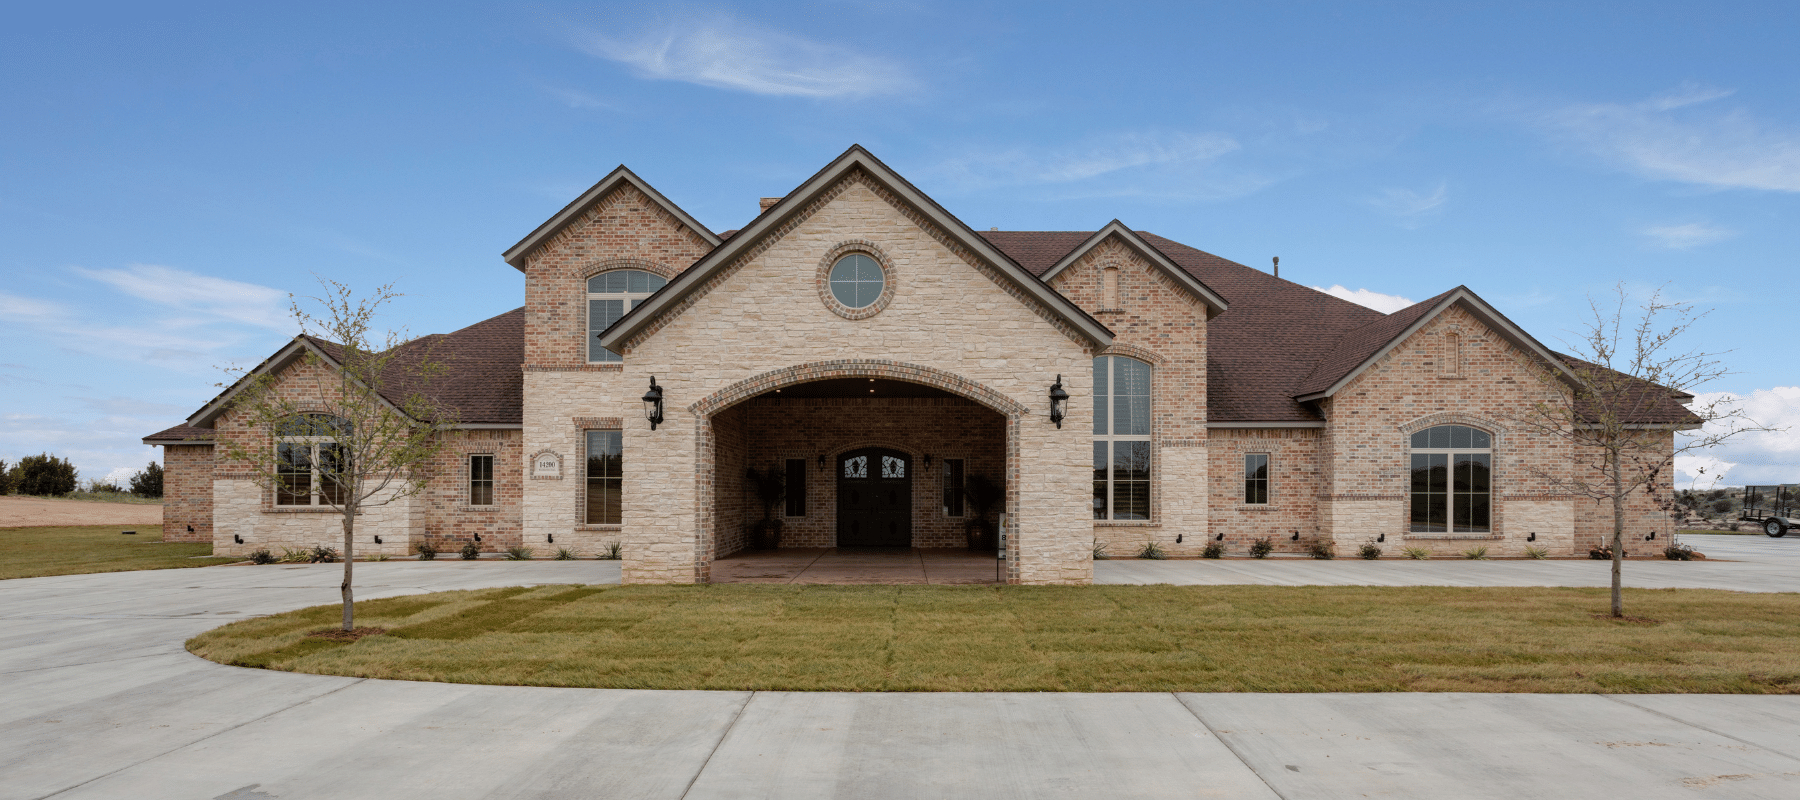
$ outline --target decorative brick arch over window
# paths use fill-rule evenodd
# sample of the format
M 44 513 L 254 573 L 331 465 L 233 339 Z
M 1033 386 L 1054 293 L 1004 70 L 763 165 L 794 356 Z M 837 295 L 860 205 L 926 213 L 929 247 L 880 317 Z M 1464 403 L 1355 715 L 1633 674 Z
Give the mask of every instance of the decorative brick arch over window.
M 852 239 L 841 242 L 826 252 L 819 262 L 815 278 L 816 288 L 823 303 L 836 314 L 850 320 L 859 320 L 873 317 L 889 305 L 899 290 L 898 275 L 893 259 L 880 247 L 873 242 L 862 239 Z M 875 260 L 882 270 L 884 281 L 880 295 L 872 304 L 859 308 L 852 308 L 845 305 L 834 296 L 830 284 L 831 272 L 841 258 L 854 253 L 866 255 Z
M 646 271 L 658 275 L 666 280 L 671 280 L 682 271 L 660 263 L 641 259 L 627 258 L 611 258 L 592 261 L 582 265 L 574 271 L 574 277 L 585 284 L 585 281 L 600 273 L 621 269 L 633 269 Z
M 1498 451 L 1503 448 L 1507 430 L 1498 422 L 1488 418 L 1457 412 L 1442 412 L 1421 417 L 1398 427 L 1397 431 L 1409 440 L 1412 434 L 1425 429 L 1442 425 L 1462 425 L 1477 428 L 1493 436 L 1493 450 Z
M 1159 366 L 1166 362 L 1166 358 L 1151 350 L 1132 344 L 1117 341 L 1095 355 L 1099 356 L 1112 355 L 1125 356 L 1149 363 L 1153 366 Z

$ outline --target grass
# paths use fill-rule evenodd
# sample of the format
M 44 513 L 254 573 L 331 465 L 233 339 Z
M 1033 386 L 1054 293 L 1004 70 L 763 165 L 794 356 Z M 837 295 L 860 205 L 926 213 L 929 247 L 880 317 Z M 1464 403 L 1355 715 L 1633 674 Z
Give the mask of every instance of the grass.
M 1594 617 L 1608 608 L 1606 590 L 1545 588 L 1162 586 L 1010 587 L 724 585 L 720 586 L 559 586 L 450 592 L 359 602 L 356 623 L 389 631 L 349 644 L 306 636 L 334 625 L 340 608 L 325 606 L 229 624 L 188 641 L 188 650 L 220 663 L 332 675 L 466 683 L 655 689 L 900 691 L 1042 691 L 1359 692 L 1388 691 L 1800 693 L 1800 594 L 1749 594 L 1702 590 L 1626 590 L 1626 612 L 1659 622 L 1621 622 Z
M 160 525 L 108 525 L 99 526 L 0 528 L 0 579 L 139 570 L 195 567 L 234 562 L 235 558 L 193 558 L 212 555 L 211 543 L 161 543 Z M 138 530 L 135 536 L 121 535 L 121 530 Z

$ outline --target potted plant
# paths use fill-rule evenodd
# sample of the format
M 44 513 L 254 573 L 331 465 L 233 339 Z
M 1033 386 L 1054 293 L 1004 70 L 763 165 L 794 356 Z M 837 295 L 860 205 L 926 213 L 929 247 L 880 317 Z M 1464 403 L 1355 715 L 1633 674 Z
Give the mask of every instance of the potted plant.
M 763 517 L 752 528 L 751 545 L 757 549 L 774 549 L 780 546 L 783 521 L 773 515 L 774 508 L 786 499 L 785 473 L 772 466 L 765 472 L 752 467 L 747 468 L 746 477 L 750 488 L 763 507 Z
M 997 549 L 997 541 L 992 527 L 987 519 L 988 511 L 1004 499 L 1004 489 L 985 476 L 973 475 L 967 478 L 961 492 L 974 514 L 965 526 L 965 535 L 968 548 L 976 551 Z

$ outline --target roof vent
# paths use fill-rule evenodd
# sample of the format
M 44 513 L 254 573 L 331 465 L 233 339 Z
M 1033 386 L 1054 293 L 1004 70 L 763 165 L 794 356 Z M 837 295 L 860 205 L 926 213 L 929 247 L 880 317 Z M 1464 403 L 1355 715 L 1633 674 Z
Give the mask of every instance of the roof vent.
M 759 199 L 759 212 L 765 212 L 783 199 L 782 197 L 764 197 Z
M 1273 265 L 1273 276 L 1279 279 L 1279 256 L 1272 257 Z

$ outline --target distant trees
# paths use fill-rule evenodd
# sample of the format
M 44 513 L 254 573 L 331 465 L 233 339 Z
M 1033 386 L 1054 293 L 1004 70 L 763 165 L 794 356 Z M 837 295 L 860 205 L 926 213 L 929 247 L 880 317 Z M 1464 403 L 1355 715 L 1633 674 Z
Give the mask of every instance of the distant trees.
M 77 470 L 72 463 L 59 457 L 45 453 L 35 456 L 25 456 L 8 475 L 15 476 L 16 482 L 11 488 L 21 494 L 40 496 L 58 496 L 74 491 L 79 483 Z
M 16 480 L 16 465 L 9 471 L 7 463 L 4 459 L 0 459 L 0 495 L 6 495 L 12 493 Z
M 146 468 L 131 476 L 129 489 L 132 494 L 149 498 L 161 498 L 163 494 L 163 485 L 164 471 L 158 462 L 150 461 Z

